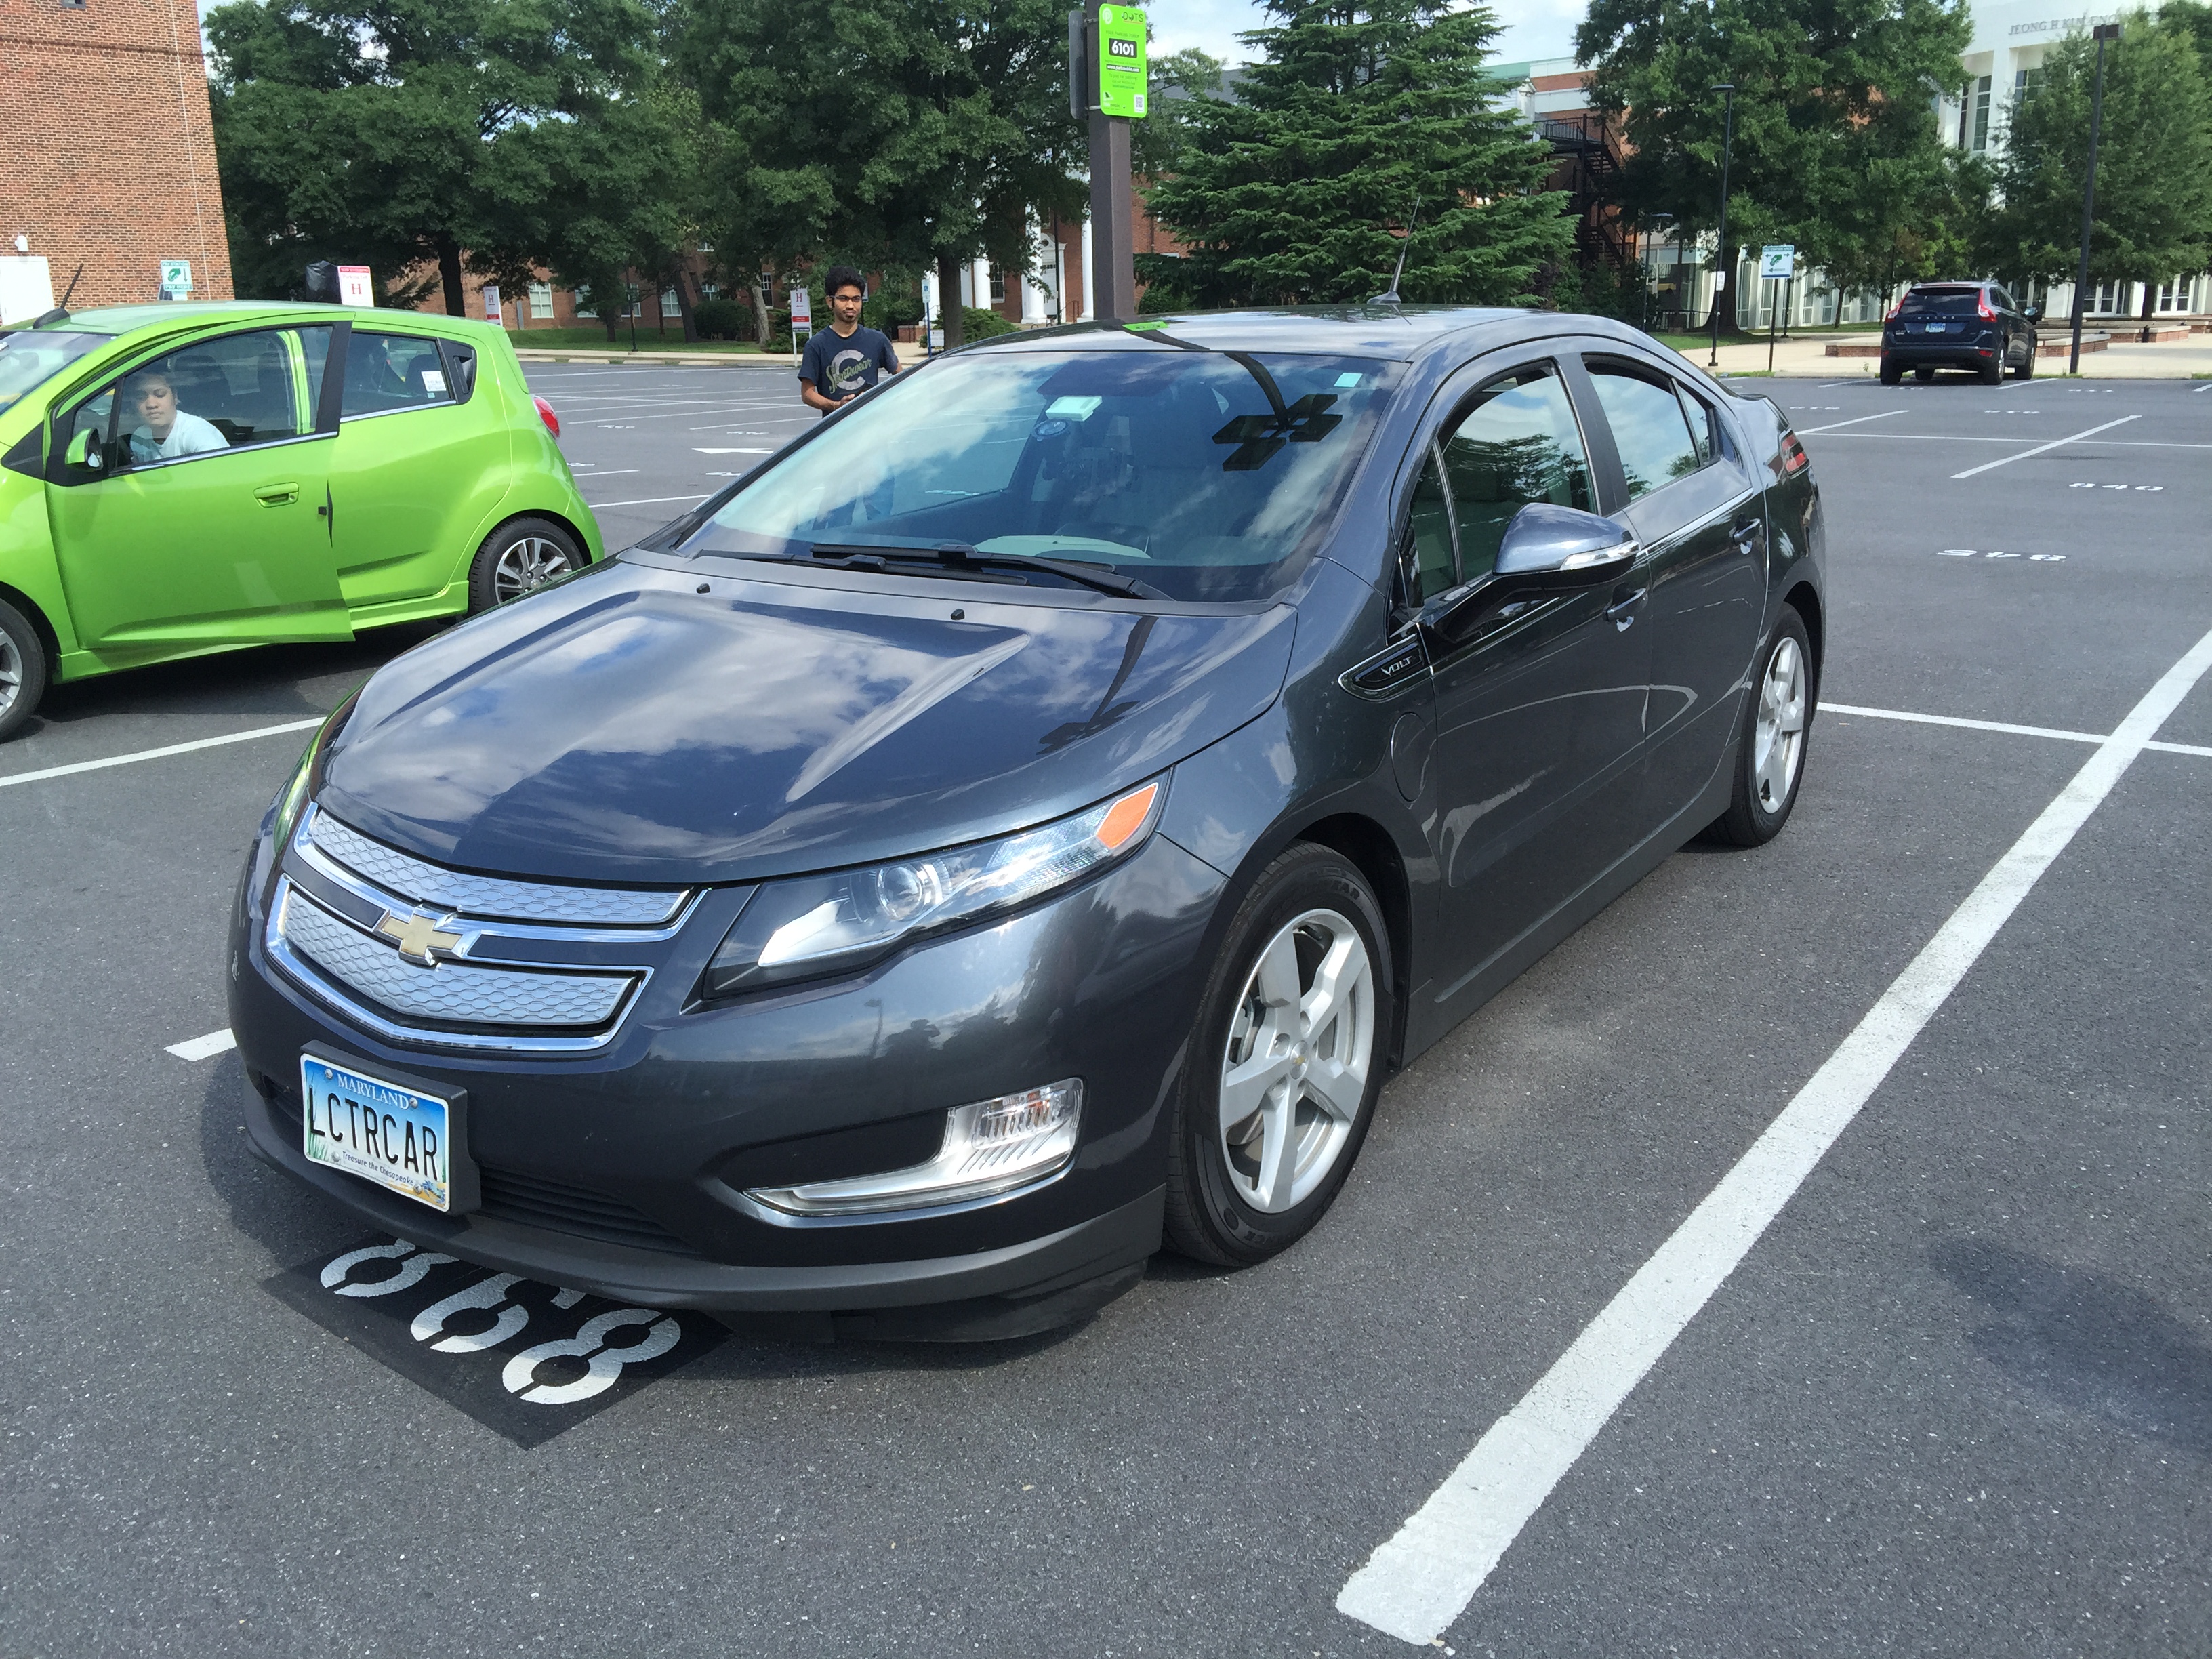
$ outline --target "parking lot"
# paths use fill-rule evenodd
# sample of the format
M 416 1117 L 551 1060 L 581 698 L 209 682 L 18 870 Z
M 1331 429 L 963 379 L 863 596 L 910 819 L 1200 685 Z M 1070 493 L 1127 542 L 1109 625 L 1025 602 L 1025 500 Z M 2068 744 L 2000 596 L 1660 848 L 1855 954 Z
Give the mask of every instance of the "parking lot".
M 1966 383 L 1765 382 L 1814 457 L 1829 517 L 1829 652 L 1802 799 L 1785 833 L 1756 852 L 1686 848 L 1391 1084 L 1344 1194 L 1308 1241 L 1236 1274 L 1161 1256 L 1134 1291 L 1079 1328 L 999 1346 L 823 1345 L 638 1316 L 637 1364 L 589 1367 L 623 1310 L 540 1286 L 469 1298 L 485 1277 L 362 1232 L 245 1150 L 243 1076 L 224 1043 L 223 931 L 245 848 L 318 716 L 424 630 L 211 659 L 54 689 L 27 736 L 0 749 L 0 1116 L 8 1175 L 0 1586 L 8 1653 L 1224 1655 L 1923 1653 L 2203 1655 L 2212 1640 L 2212 381 Z M 806 428 L 787 370 L 534 366 L 611 549 L 643 534 Z

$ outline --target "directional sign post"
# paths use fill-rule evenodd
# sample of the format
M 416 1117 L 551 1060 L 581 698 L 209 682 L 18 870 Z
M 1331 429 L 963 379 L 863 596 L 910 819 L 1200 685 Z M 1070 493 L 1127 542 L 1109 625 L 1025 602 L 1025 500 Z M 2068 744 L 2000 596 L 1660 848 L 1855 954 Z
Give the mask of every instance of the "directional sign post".
M 1793 245 L 1764 245 L 1761 249 L 1759 275 L 1762 282 L 1780 280 L 1785 283 L 1784 295 L 1779 301 L 1769 292 L 1770 330 L 1768 373 L 1772 374 L 1776 325 L 1794 285 L 1796 249 Z
M 1146 12 L 1139 7 L 1103 3 L 1069 13 L 1071 110 L 1089 125 L 1093 263 L 1088 274 L 1094 315 L 1103 319 L 1133 320 L 1136 313 L 1133 267 L 1133 191 L 1131 173 L 1130 120 L 1146 118 L 1149 105 L 1148 33 Z

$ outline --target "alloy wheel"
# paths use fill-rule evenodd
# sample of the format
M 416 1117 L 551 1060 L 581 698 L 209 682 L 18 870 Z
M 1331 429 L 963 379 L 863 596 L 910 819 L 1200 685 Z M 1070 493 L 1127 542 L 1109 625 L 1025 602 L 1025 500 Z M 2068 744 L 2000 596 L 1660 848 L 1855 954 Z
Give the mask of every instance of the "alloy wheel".
M 15 641 L 4 632 L 0 632 L 0 716 L 3 716 L 12 708 L 21 692 L 25 673 L 25 666 L 21 654 Z
M 1218 1133 L 1231 1182 L 1242 1200 L 1263 1213 L 1280 1213 L 1294 1207 L 1318 1189 L 1345 1151 L 1362 1105 L 1376 1049 L 1374 969 L 1364 938 L 1350 920 L 1332 909 L 1313 909 L 1284 925 L 1261 952 L 1240 996 L 1222 1061 Z
M 1803 750 L 1806 720 L 1806 663 L 1796 641 L 1785 636 L 1778 641 L 1762 679 L 1753 736 L 1753 776 L 1760 809 L 1770 814 L 1779 811 L 1790 798 Z
M 494 601 L 501 605 L 537 589 L 547 581 L 575 568 L 569 552 L 559 544 L 544 538 L 525 537 L 517 539 L 500 553 L 493 571 Z

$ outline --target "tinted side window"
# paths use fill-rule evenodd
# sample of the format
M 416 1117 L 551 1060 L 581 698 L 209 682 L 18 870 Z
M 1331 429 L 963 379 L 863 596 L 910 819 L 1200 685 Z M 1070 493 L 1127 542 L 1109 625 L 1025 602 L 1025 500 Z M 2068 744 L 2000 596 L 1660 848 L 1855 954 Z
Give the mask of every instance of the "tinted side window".
M 1457 577 L 1449 508 L 1434 450 L 1431 448 L 1416 483 L 1401 555 L 1404 578 L 1409 588 L 1408 601 L 1417 606 L 1455 586 Z
M 1632 501 L 1696 470 L 1701 463 L 1680 401 L 1670 383 L 1635 374 L 1618 367 L 1590 365 L 1591 380 L 1614 437 Z
M 444 360 L 435 340 L 408 335 L 367 331 L 356 327 L 348 345 L 341 416 L 343 419 L 453 402 Z
M 1592 505 L 1588 465 L 1579 430 L 1563 384 L 1552 366 L 1541 363 L 1516 370 L 1483 387 L 1443 446 L 1459 538 L 1462 580 L 1472 580 L 1492 571 L 1505 528 L 1522 505 L 1540 501 L 1589 510 Z
M 1698 465 L 1709 464 L 1721 449 L 1718 430 L 1712 410 L 1699 398 L 1678 385 L 1675 388 L 1689 425 Z

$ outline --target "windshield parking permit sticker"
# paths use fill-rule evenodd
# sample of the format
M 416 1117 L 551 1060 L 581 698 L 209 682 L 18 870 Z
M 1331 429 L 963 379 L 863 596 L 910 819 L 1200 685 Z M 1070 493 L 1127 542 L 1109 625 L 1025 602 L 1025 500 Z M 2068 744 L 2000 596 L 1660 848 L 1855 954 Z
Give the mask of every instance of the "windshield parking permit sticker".
M 578 1291 L 463 1263 L 437 1250 L 380 1236 L 328 1258 L 307 1262 L 263 1281 L 270 1294 L 480 1423 L 524 1448 L 539 1444 L 712 1350 L 728 1333 L 704 1313 L 628 1307 Z
M 1048 418 L 1079 422 L 1086 420 L 1103 404 L 1103 396 L 1069 395 L 1057 398 L 1048 405 L 1045 414 Z

